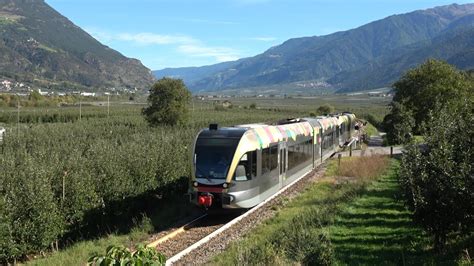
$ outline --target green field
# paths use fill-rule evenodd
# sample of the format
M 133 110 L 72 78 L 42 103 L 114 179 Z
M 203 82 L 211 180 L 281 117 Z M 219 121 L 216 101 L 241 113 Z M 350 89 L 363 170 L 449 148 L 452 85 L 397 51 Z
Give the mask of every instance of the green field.
M 37 261 L 46 264 L 81 264 L 92 252 L 101 252 L 108 242 L 119 243 L 129 246 L 146 238 L 149 233 L 158 231 L 191 212 L 183 197 L 188 184 L 190 150 L 193 139 L 200 129 L 216 122 L 222 126 L 258 122 L 273 122 L 286 118 L 307 116 L 323 103 L 328 102 L 339 111 L 351 110 L 362 116 L 372 113 L 378 115 L 386 112 L 385 100 L 366 98 L 355 103 L 344 96 L 339 99 L 333 98 L 290 99 L 246 98 L 193 100 L 190 110 L 190 119 L 186 125 L 171 127 L 167 126 L 149 127 L 141 114 L 144 103 L 113 101 L 109 109 L 106 102 L 82 102 L 81 107 L 76 103 L 61 107 L 5 107 L 0 109 L 0 125 L 8 129 L 0 148 L 0 166 L 2 170 L 0 190 L 0 212 L 7 227 L 0 229 L 0 260 L 22 260 L 47 254 L 57 247 L 61 250 L 49 259 Z M 217 101 L 230 100 L 234 104 L 232 109 L 216 108 Z M 252 102 L 256 104 L 256 109 L 249 109 Z M 143 218 L 149 226 L 143 225 Z

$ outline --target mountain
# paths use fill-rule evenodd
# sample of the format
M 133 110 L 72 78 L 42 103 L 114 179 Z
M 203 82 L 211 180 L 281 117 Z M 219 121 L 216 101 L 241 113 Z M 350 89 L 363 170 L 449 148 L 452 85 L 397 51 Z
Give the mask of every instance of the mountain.
M 340 88 L 339 92 L 357 91 L 366 88 L 374 88 L 391 84 L 399 78 L 405 71 L 422 63 L 429 58 L 434 58 L 446 61 L 451 64 L 456 66 L 461 69 L 474 69 L 474 28 L 472 25 L 460 27 L 455 29 L 451 28 L 435 38 L 431 40 L 419 43 L 415 45 L 397 50 L 390 54 L 385 55 L 373 60 L 354 70 L 341 72 L 328 81 Z M 474 16 L 469 17 L 474 19 Z
M 232 66 L 214 73 L 206 73 L 194 76 L 188 86 L 195 91 L 226 90 L 240 88 L 279 86 L 300 82 L 306 83 L 313 82 L 330 86 L 341 91 L 346 91 L 375 88 L 388 86 L 405 71 L 431 57 L 444 59 L 462 68 L 471 68 L 472 45 L 471 45 L 474 9 L 474 4 L 459 5 L 453 4 L 404 14 L 391 16 L 348 31 L 338 32 L 329 35 L 298 38 L 291 39 L 256 56 L 233 62 Z M 455 44 L 453 38 L 461 42 Z
M 107 87 L 148 88 L 154 79 L 150 70 L 143 66 L 139 60 L 128 58 L 99 42 L 41 0 L 0 0 L 0 80 L 11 79 L 16 81 L 54 88 L 95 87 Z
M 225 62 L 207 66 L 197 67 L 191 67 L 171 68 L 167 68 L 160 70 L 153 71 L 154 76 L 158 79 L 165 77 L 169 77 L 183 79 L 184 83 L 190 84 L 196 82 L 204 76 L 208 76 L 213 75 L 217 73 L 226 69 L 230 68 L 235 65 L 239 61 L 231 61 L 229 62 Z

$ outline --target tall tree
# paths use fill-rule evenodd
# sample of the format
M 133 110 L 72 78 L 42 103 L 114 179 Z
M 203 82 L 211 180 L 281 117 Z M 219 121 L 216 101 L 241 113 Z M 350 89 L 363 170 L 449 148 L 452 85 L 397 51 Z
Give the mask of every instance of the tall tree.
M 430 59 L 418 67 L 409 71 L 398 81 L 393 85 L 395 92 L 394 101 L 404 105 L 408 111 L 412 112 L 415 120 L 415 129 L 416 133 L 420 133 L 422 123 L 427 121 L 428 113 L 433 110 L 437 103 L 446 106 L 454 104 L 461 99 L 468 97 L 472 97 L 474 93 L 472 84 L 467 75 L 446 62 Z
M 188 105 L 191 98 L 191 94 L 181 79 L 162 78 L 152 86 L 149 97 L 148 98 L 149 106 L 143 109 L 143 113 L 146 119 L 151 126 L 155 126 L 161 124 L 170 125 L 174 125 L 186 122 L 188 114 Z
M 399 144 L 404 144 L 408 143 L 411 139 L 412 135 L 412 131 L 415 126 L 415 122 L 413 117 L 413 113 L 409 110 L 402 104 L 394 101 L 390 104 L 391 108 L 391 112 L 384 117 L 383 123 L 383 127 L 387 134 L 387 140 L 390 145 Z

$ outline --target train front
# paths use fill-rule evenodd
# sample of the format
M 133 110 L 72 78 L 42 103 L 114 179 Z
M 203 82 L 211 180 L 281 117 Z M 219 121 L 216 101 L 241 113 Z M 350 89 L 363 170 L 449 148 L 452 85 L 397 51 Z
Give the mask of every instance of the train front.
M 215 208 L 219 209 L 231 204 L 232 196 L 227 194 L 231 184 L 227 178 L 240 140 L 246 129 L 242 128 L 218 128 L 217 125 L 210 125 L 210 127 L 201 131 L 198 135 L 195 141 L 193 153 L 193 174 L 189 191 L 191 202 L 206 209 Z

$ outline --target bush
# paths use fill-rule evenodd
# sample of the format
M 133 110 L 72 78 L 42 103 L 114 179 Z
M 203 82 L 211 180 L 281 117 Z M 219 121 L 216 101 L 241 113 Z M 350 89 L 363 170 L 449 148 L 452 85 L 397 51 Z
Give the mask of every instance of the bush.
M 134 252 L 133 252 L 126 248 L 121 246 L 109 246 L 106 251 L 106 255 L 96 255 L 91 257 L 88 261 L 88 265 L 101 266 L 108 266 L 113 265 L 122 266 L 128 266 L 141 265 L 145 266 L 156 265 L 165 265 L 166 259 L 164 255 L 159 253 L 153 248 L 142 246 L 138 246 Z
M 334 113 L 335 109 L 332 105 L 328 104 L 323 104 L 317 108 L 316 113 L 320 115 L 324 115 Z

